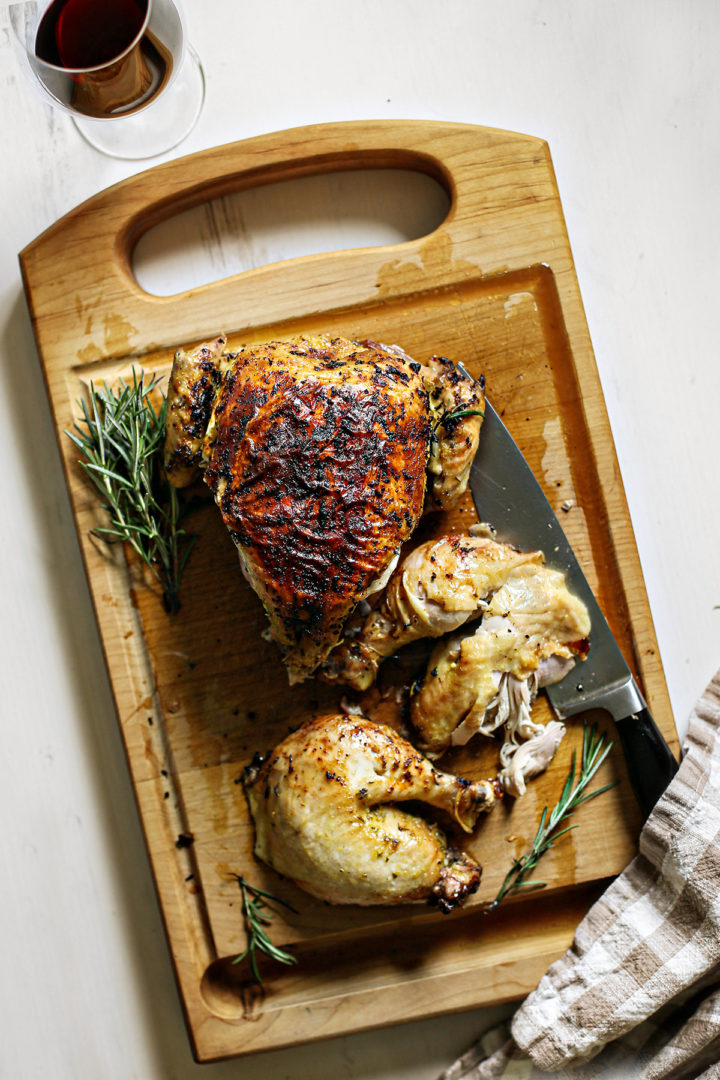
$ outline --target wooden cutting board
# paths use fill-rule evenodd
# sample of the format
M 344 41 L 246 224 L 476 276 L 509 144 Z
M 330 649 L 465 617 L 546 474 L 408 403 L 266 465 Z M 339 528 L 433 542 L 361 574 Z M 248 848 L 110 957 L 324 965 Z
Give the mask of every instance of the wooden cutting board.
M 540 480 L 564 527 L 663 732 L 675 750 L 677 741 L 644 587 L 547 145 L 537 139 L 496 130 L 444 123 L 374 121 L 311 127 L 265 136 L 203 152 L 147 171 L 102 192 L 63 218 L 22 252 L 20 261 L 127 755 L 195 1053 L 205 1061 L 521 997 L 533 987 L 550 962 L 570 944 L 576 924 L 608 878 L 620 872 L 634 853 L 640 821 L 617 746 L 598 780 L 620 779 L 619 786 L 576 814 L 577 825 L 542 862 L 545 891 L 520 896 L 489 915 L 485 910 L 511 863 L 532 841 L 543 805 L 555 803 L 586 718 L 608 725 L 603 713 L 573 721 L 553 764 L 522 799 L 498 808 L 465 844 L 485 866 L 481 890 L 463 911 L 444 917 L 422 905 L 383 909 L 331 908 L 312 899 L 253 859 L 253 832 L 239 778 L 256 750 L 267 750 L 304 717 L 337 709 L 339 691 L 315 682 L 289 689 L 276 649 L 262 638 L 264 615 L 238 570 L 234 547 L 207 492 L 188 526 L 199 536 L 184 579 L 180 614 L 169 616 L 120 551 L 103 552 L 89 536 L 99 514 L 65 431 L 90 383 L 129 375 L 134 365 L 166 377 L 174 351 L 227 331 L 230 345 L 317 331 L 397 343 L 419 359 L 442 353 L 486 376 L 488 392 Z M 131 270 L 132 247 L 147 229 L 182 210 L 229 193 L 326 171 L 401 167 L 429 174 L 446 187 L 452 206 L 441 227 L 421 239 L 390 246 L 310 256 L 252 270 L 179 295 L 157 298 L 140 289 Z M 291 969 L 265 963 L 262 990 L 232 960 L 245 946 L 237 873 L 288 901 L 296 911 L 277 915 L 271 931 L 274 942 L 291 945 L 300 962 Z M 496 743 L 457 751 L 445 765 L 475 777 L 497 770 Z M 424 525 L 425 534 L 466 528 L 476 519 L 469 497 L 457 511 Z M 539 718 L 550 717 L 544 698 L 535 705 Z

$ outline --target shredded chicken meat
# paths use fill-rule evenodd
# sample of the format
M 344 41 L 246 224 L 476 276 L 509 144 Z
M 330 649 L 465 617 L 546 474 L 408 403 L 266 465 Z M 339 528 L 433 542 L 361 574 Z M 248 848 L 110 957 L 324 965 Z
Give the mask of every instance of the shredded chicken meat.
M 409 712 L 423 749 L 432 759 L 441 755 L 452 745 L 464 745 L 476 734 L 491 735 L 502 728 L 505 738 L 500 754 L 500 780 L 506 792 L 516 797 L 525 794 L 527 780 L 547 769 L 565 733 L 565 726 L 556 720 L 544 725 L 533 722 L 530 709 L 538 689 L 564 678 L 578 658 L 587 654 L 590 625 L 587 610 L 580 600 L 568 591 L 563 574 L 535 562 L 511 568 L 504 583 L 488 598 L 481 624 L 473 631 L 461 631 L 438 644 L 432 652 L 422 684 L 412 698 Z
M 366 692 L 373 683 L 381 662 L 407 643 L 422 637 L 441 638 L 431 653 L 425 676 L 410 696 L 409 713 L 421 750 L 434 760 L 452 746 L 465 745 L 475 734 L 492 735 L 502 730 L 505 738 L 500 757 L 502 782 L 509 794 L 523 795 L 526 780 L 546 769 L 566 729 L 555 721 L 545 727 L 531 719 L 532 704 L 539 688 L 562 679 L 588 650 L 589 616 L 584 604 L 568 590 L 563 574 L 544 565 L 544 554 L 538 551 L 524 553 L 491 539 L 487 528 L 470 537 L 451 535 L 419 546 L 398 566 L 379 601 L 347 626 L 343 643 L 335 649 L 321 669 L 324 677 Z

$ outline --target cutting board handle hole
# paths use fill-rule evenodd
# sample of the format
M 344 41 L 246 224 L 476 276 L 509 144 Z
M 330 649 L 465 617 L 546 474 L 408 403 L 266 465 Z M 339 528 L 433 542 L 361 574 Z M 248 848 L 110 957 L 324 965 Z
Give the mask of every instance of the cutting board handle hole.
M 445 221 L 451 205 L 448 193 L 438 181 L 421 171 L 392 168 L 368 168 L 283 180 L 239 191 L 204 203 L 151 227 L 137 242 L 131 256 L 132 271 L 140 287 L 154 296 L 172 296 L 253 268 L 302 256 L 352 249 L 401 244 L 429 235 Z

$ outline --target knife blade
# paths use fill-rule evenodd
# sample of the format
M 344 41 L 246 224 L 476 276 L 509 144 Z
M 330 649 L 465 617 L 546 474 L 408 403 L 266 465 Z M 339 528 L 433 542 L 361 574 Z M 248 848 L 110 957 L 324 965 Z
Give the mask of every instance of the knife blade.
M 561 719 L 595 708 L 606 710 L 614 719 L 625 756 L 630 780 L 645 820 L 677 770 L 678 764 L 653 719 L 641 693 L 554 512 L 540 485 L 515 442 L 487 397 L 479 447 L 470 474 L 470 488 L 480 521 L 491 524 L 499 541 L 511 544 L 521 550 L 543 550 L 548 566 L 564 572 L 569 589 L 586 604 L 591 621 L 590 648 L 587 659 L 577 663 L 561 681 L 544 687 L 552 705 Z

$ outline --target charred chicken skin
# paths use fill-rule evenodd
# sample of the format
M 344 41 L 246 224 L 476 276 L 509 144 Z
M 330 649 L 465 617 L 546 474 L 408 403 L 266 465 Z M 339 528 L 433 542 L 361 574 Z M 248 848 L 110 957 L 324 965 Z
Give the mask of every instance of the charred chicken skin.
M 384 586 L 400 552 L 426 507 L 453 505 L 463 492 L 478 440 L 483 404 L 481 388 L 440 357 L 420 365 L 396 347 L 321 337 L 269 342 L 227 353 L 223 336 L 191 353 L 176 353 L 168 389 L 166 467 L 171 483 L 180 487 L 192 482 L 200 468 L 238 549 L 243 573 L 264 604 L 272 636 L 282 651 L 291 684 L 310 676 L 340 639 L 347 619 L 362 600 Z
M 447 812 L 466 832 L 472 830 L 480 814 L 492 808 L 500 787 L 493 781 L 471 782 L 439 771 L 410 744 L 388 727 L 361 717 L 333 715 L 312 720 L 286 738 L 261 765 L 251 766 L 246 773 L 245 788 L 255 826 L 255 854 L 312 895 L 333 904 L 386 905 L 429 899 L 448 912 L 479 887 L 481 868 L 464 852 L 449 849 L 441 829 L 396 804 L 409 801 L 423 802 Z

